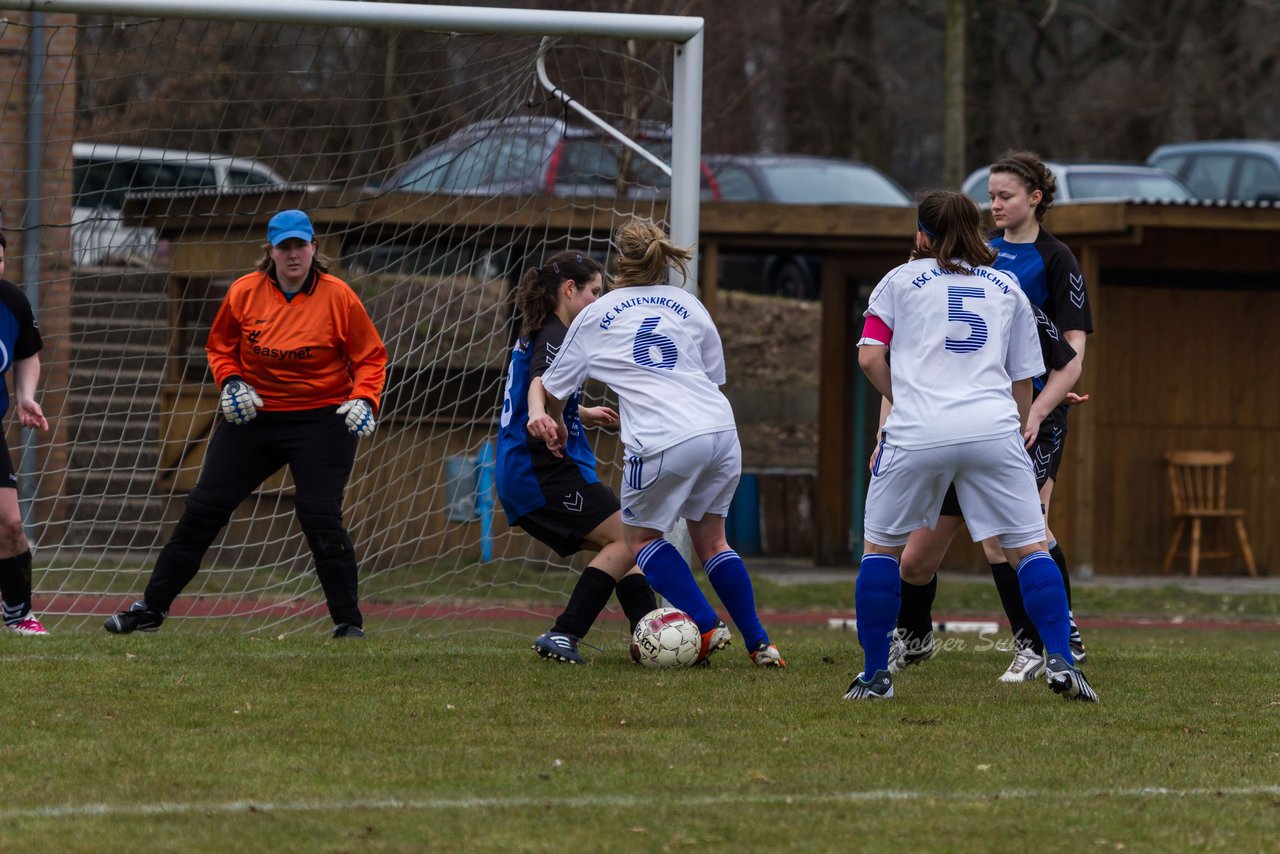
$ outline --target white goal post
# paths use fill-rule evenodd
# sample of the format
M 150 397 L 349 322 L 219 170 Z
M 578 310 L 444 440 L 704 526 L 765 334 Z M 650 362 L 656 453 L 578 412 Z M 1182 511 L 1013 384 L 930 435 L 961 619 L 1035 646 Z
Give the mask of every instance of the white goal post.
M 25 129 L 24 139 L 0 138 L 0 150 L 13 165 L 2 177 L 11 274 L 26 286 L 44 338 L 40 399 L 51 422 L 49 433 L 10 433 L 34 555 L 35 609 L 55 629 L 96 628 L 104 615 L 139 595 L 197 473 L 217 411 L 202 350 L 209 323 L 228 284 L 257 262 L 268 217 L 285 206 L 311 212 L 323 252 L 361 296 L 387 344 L 390 362 L 384 417 L 372 439 L 361 442 L 345 510 L 361 566 L 362 599 L 391 623 L 434 634 L 506 626 L 500 617 L 540 620 L 562 604 L 582 562 L 563 561 L 486 508 L 490 460 L 515 320 L 510 296 L 520 272 L 550 251 L 579 247 L 605 261 L 612 227 L 632 214 L 664 219 L 678 245 L 696 246 L 703 170 L 701 158 L 702 18 L 319 0 L 0 0 L 0 62 L 14 93 L 0 105 L 0 127 Z M 208 618 L 186 624 L 242 631 L 294 631 L 325 621 L 307 546 L 292 517 L 290 482 L 278 474 L 242 506 L 175 607 L 175 615 Z M 603 475 L 617 481 L 617 436 L 595 439 Z M 555 152 L 502 136 L 512 125 L 550 135 Z M 520 185 L 523 166 L 538 180 Z M 696 262 L 685 286 L 696 290 Z

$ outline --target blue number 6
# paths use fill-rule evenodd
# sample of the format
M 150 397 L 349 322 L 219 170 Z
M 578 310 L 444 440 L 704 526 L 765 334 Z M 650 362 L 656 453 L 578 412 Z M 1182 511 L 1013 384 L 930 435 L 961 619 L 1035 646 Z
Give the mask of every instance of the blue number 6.
M 951 286 L 947 288 L 948 300 L 948 320 L 966 323 L 970 326 L 970 336 L 960 339 L 946 337 L 945 346 L 946 351 L 958 353 L 972 353 L 983 347 L 988 339 L 988 327 L 984 319 L 977 313 L 964 309 L 963 302 L 964 298 L 985 299 L 985 292 L 982 288 Z
M 675 341 L 654 331 L 662 318 L 654 316 L 646 318 L 637 331 L 633 347 L 634 361 L 641 366 L 669 370 L 673 370 L 679 357 Z M 651 349 L 657 347 L 661 355 L 661 361 L 655 361 L 652 357 Z

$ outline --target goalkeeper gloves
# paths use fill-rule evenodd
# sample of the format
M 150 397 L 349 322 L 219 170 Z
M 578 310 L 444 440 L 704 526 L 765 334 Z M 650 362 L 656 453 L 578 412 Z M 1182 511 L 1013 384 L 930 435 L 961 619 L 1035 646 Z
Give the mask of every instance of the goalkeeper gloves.
M 220 404 L 222 412 L 227 421 L 233 424 L 242 425 L 254 419 L 257 414 L 257 409 L 263 405 L 263 401 L 252 386 L 241 380 L 234 379 L 229 381 L 223 386 L 220 399 Z
M 337 409 L 337 414 L 346 416 L 345 421 L 347 427 L 350 432 L 362 438 L 370 436 L 374 432 L 376 425 L 371 404 L 363 398 L 358 398 L 347 401 Z

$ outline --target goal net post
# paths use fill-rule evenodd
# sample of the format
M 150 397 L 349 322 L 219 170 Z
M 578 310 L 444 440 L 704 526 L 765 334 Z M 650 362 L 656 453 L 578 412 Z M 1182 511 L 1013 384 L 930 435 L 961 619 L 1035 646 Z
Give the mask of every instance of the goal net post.
M 0 59 L 13 83 L 0 115 L 0 143 L 13 167 L 3 180 L 9 269 L 36 309 L 44 342 L 39 398 L 51 423 L 48 433 L 17 429 L 11 410 L 6 435 L 21 478 L 19 493 L 34 553 L 35 608 L 55 628 L 95 627 L 103 616 L 137 598 L 199 472 L 208 435 L 219 416 L 203 349 L 210 322 L 230 282 L 252 269 L 263 248 L 266 222 L 277 210 L 300 206 L 314 218 L 321 250 L 360 295 L 388 346 L 388 386 L 379 430 L 360 445 L 344 508 L 361 567 L 361 597 L 369 618 L 431 634 L 494 627 L 501 617 L 541 620 L 561 606 L 584 560 L 564 561 L 520 531 L 510 531 L 492 496 L 492 458 L 515 320 L 511 297 L 520 272 L 554 250 L 578 247 L 605 261 L 613 227 L 633 214 L 665 221 L 678 245 L 696 245 L 700 191 L 702 20 L 684 17 L 314 0 L 265 4 L 240 0 L 0 0 Z M 185 625 L 244 631 L 293 631 L 327 621 L 305 540 L 293 519 L 291 481 L 283 471 L 243 503 L 174 608 Z M 617 486 L 618 437 L 601 434 L 595 441 L 603 479 Z M 627 137 L 623 144 L 582 113 Z M 644 155 L 671 163 L 669 177 Z

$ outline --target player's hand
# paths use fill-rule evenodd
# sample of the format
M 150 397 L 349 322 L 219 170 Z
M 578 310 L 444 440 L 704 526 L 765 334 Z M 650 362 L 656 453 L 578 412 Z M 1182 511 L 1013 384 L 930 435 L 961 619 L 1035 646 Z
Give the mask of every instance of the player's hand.
M 881 443 L 878 439 L 874 446 L 868 462 L 868 472 L 874 475 L 876 461 L 881 448 Z
M 240 425 L 247 423 L 256 417 L 258 408 L 263 405 L 263 401 L 251 385 L 241 380 L 231 380 L 223 386 L 220 399 L 220 404 L 223 415 L 229 423 Z
M 39 404 L 32 400 L 18 401 L 17 410 L 20 424 L 24 427 L 37 428 L 48 431 L 48 423 Z
M 610 407 L 579 407 L 579 416 L 584 426 L 595 428 L 617 426 L 620 420 L 617 412 Z
M 348 431 L 359 437 L 366 438 L 374 432 L 376 424 L 371 404 L 363 398 L 357 398 L 346 401 L 336 410 L 337 414 L 346 416 L 345 421 Z
M 1043 416 L 1039 414 L 1033 409 L 1028 415 L 1027 423 L 1023 429 L 1022 434 L 1024 441 L 1024 448 L 1030 449 L 1035 442 L 1040 430 L 1041 425 L 1043 420 Z
M 557 439 L 556 420 L 544 413 L 528 420 L 526 427 L 527 432 L 535 438 L 545 443 L 555 457 L 563 457 L 559 450 L 552 448 Z
M 547 442 L 548 450 L 557 457 L 563 457 L 563 451 L 567 444 L 568 434 L 568 430 L 566 425 L 562 418 L 556 421 L 556 427 L 555 434 L 551 441 Z
M 1085 403 L 1089 400 L 1089 394 L 1080 395 L 1073 392 L 1068 392 L 1063 400 L 1070 405 L 1077 405 Z

